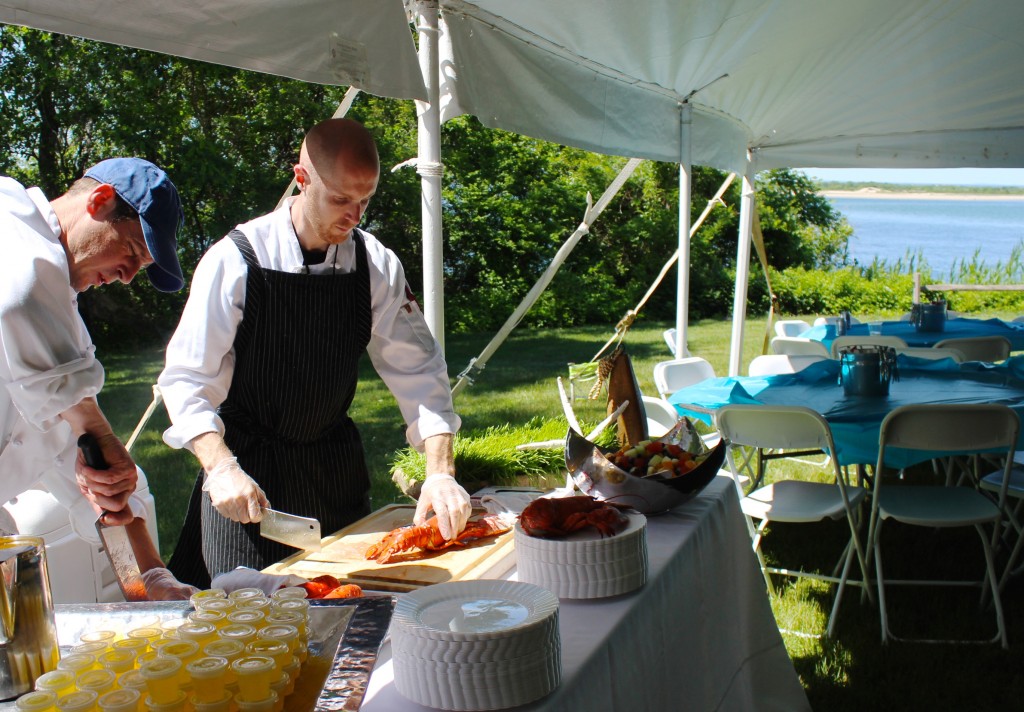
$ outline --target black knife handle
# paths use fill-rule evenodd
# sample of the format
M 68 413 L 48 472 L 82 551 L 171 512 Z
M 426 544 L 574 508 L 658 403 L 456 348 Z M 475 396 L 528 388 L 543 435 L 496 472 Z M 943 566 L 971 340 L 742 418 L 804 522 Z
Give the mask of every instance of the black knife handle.
M 82 451 L 86 464 L 95 469 L 105 470 L 109 468 L 96 438 L 91 433 L 85 433 L 79 437 L 77 442 L 78 446 Z

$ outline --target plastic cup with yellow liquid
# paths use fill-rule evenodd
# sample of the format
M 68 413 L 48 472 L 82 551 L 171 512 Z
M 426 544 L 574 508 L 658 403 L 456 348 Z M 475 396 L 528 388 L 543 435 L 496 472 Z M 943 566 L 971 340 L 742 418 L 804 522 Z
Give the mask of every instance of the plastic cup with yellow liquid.
M 73 654 L 62 656 L 57 665 L 57 669 L 62 670 L 67 670 L 77 676 L 85 672 L 96 668 L 98 664 L 94 655 L 83 653 Z
M 58 698 L 56 705 L 58 712 L 94 712 L 98 696 L 95 691 L 87 690 L 78 690 L 62 696 Z
M 15 709 L 19 712 L 55 712 L 58 698 L 57 694 L 51 691 L 34 690 L 20 696 L 15 702 Z
M 113 630 L 104 629 L 90 631 L 83 633 L 79 636 L 79 642 L 83 643 L 102 642 L 108 645 L 112 644 L 117 637 L 117 632 Z
M 128 632 L 126 637 L 130 639 L 138 639 L 146 641 L 147 645 L 152 649 L 152 642 L 163 637 L 164 630 L 158 625 L 154 626 L 146 626 L 134 628 Z
M 271 609 L 272 599 L 265 597 L 253 597 L 235 601 L 235 610 L 240 611 L 257 610 L 266 613 Z
M 116 641 L 112 644 L 111 649 L 116 650 L 128 650 L 132 652 L 137 656 L 149 650 L 149 641 L 145 638 L 137 638 L 127 637 Z
M 232 712 L 234 703 L 233 695 L 230 691 L 225 690 L 219 699 L 208 702 L 202 702 L 193 696 L 190 700 L 192 706 L 196 712 Z
M 100 696 L 97 701 L 97 707 L 100 712 L 136 712 L 139 708 L 142 696 L 138 689 L 124 688 L 114 690 L 106 693 Z
M 179 686 L 183 665 L 180 659 L 173 657 L 159 657 L 154 660 L 147 662 L 139 669 L 139 673 L 145 681 L 148 694 L 146 704 L 148 705 L 150 700 L 158 704 L 170 704 L 176 700 L 180 691 Z
M 234 640 L 243 644 L 243 646 L 257 637 L 257 629 L 252 625 L 240 623 L 226 625 L 217 632 L 222 640 Z
M 102 669 L 88 671 L 77 676 L 76 681 L 76 685 L 79 690 L 91 690 L 95 692 L 100 696 L 113 689 L 116 681 L 116 677 L 114 673 L 108 670 Z
M 259 700 L 252 701 L 244 699 L 241 692 L 235 695 L 234 702 L 239 712 L 273 712 L 277 709 L 279 702 L 277 694 L 273 690 L 268 690 L 267 696 Z
M 211 624 L 216 628 L 222 627 L 228 623 L 227 618 L 227 613 L 219 610 L 207 608 L 193 611 L 188 615 L 190 622 L 197 623 L 207 623 Z
M 227 593 L 224 589 L 218 588 L 212 588 L 199 591 L 191 595 L 189 600 L 193 608 L 198 610 L 203 607 L 204 603 L 211 600 L 224 599 L 227 597 Z
M 279 674 L 283 672 L 286 665 L 290 662 L 293 655 L 287 643 L 281 640 L 270 638 L 258 638 L 246 645 L 246 653 L 250 655 L 268 657 L 275 661 L 275 672 Z
M 276 680 L 272 681 L 271 688 L 278 696 L 278 711 L 283 707 L 285 698 L 289 693 L 288 687 L 291 682 L 287 673 L 282 672 Z M 293 684 L 291 688 L 295 688 Z
M 198 643 L 192 640 L 178 640 L 159 649 L 158 653 L 158 657 L 168 657 L 180 660 L 183 668 L 188 663 L 200 656 L 200 647 Z M 183 670 L 181 676 L 181 683 L 187 682 L 187 676 Z
M 246 624 L 258 629 L 265 625 L 265 613 L 260 610 L 236 610 L 227 615 L 228 624 Z
M 300 662 L 304 660 L 303 655 L 305 647 L 300 637 L 298 629 L 293 625 L 278 624 L 276 625 L 269 625 L 258 632 L 257 640 L 277 640 L 285 643 L 288 647 L 290 653 L 299 657 Z
M 276 590 L 270 595 L 271 601 L 277 601 L 293 599 L 306 599 L 308 595 L 306 589 L 300 586 L 288 586 Z
M 226 684 L 230 686 L 237 682 L 237 677 L 230 667 L 230 663 L 239 658 L 245 656 L 245 645 L 236 640 L 219 639 L 203 647 L 202 652 L 204 656 L 216 657 L 225 659 L 229 663 L 225 674 Z
M 262 589 L 254 587 L 246 587 L 237 589 L 229 593 L 228 598 L 237 602 L 242 600 L 246 600 L 256 598 L 266 598 L 266 595 Z
M 86 654 L 98 657 L 101 653 L 106 651 L 109 647 L 108 643 L 101 641 L 95 641 L 93 642 L 88 642 L 80 643 L 71 647 L 70 652 L 73 654 Z
M 294 611 L 276 610 L 266 617 L 265 622 L 265 626 L 287 625 L 295 627 L 298 633 L 300 642 L 305 643 L 308 641 L 308 619 L 301 611 Z
M 226 658 L 207 656 L 198 658 L 187 664 L 186 669 L 192 680 L 194 698 L 202 702 L 213 702 L 223 697 L 226 688 L 227 680 L 228 662 Z
M 204 599 L 200 605 L 196 607 L 195 611 L 212 612 L 220 612 L 225 614 L 225 616 L 235 610 L 235 601 L 227 598 L 219 599 Z
M 147 697 L 144 701 L 145 707 L 151 712 L 186 712 L 188 697 L 185 692 L 179 690 L 170 702 L 162 703 L 157 702 L 151 697 Z
M 273 659 L 262 656 L 243 656 L 231 663 L 231 668 L 237 674 L 239 692 L 235 699 L 241 698 L 246 701 L 255 702 L 266 699 L 270 693 L 270 684 L 276 677 L 276 668 Z
M 288 674 L 291 682 L 291 686 L 287 693 L 289 695 L 294 688 L 295 682 L 299 675 L 301 670 L 301 664 L 297 656 L 293 655 L 291 660 L 284 666 L 284 672 Z
M 132 669 L 136 666 L 137 655 L 132 651 L 127 649 L 111 649 L 103 653 L 97 658 L 103 670 L 108 670 L 116 675 Z
M 217 628 L 213 623 L 207 622 L 195 622 L 189 621 L 178 627 L 178 636 L 181 641 L 194 641 L 200 649 L 204 645 L 217 639 Z
M 75 682 L 76 674 L 72 670 L 59 669 L 44 673 L 37 678 L 35 682 L 35 687 L 36 691 L 52 692 L 58 697 L 76 690 Z
M 122 689 L 133 689 L 140 692 L 140 698 L 139 702 L 141 707 L 143 700 L 148 694 L 147 682 L 138 669 L 132 669 L 121 674 L 117 677 L 116 686 Z

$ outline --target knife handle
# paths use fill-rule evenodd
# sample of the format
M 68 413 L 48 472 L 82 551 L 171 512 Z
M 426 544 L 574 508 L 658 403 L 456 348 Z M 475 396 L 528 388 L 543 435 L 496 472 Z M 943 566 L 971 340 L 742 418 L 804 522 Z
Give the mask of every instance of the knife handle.
M 109 467 L 103 455 L 97 440 L 91 433 L 85 433 L 79 437 L 77 442 L 78 446 L 83 452 L 84 459 L 87 465 L 95 469 L 105 470 Z

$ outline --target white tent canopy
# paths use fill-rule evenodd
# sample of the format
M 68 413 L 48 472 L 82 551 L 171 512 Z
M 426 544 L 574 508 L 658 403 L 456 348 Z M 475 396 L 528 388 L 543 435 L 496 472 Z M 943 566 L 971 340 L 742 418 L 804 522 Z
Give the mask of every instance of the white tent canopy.
M 1024 2 L 1013 0 L 642 0 L 599 5 L 581 0 L 420 0 L 414 3 L 421 18 L 442 10 L 439 103 L 446 117 L 469 111 L 487 125 L 603 153 L 681 163 L 681 196 L 687 196 L 690 162 L 744 175 L 731 373 L 738 367 L 755 172 L 773 167 L 1024 167 L 1024 41 Z M 0 22 L 18 24 L 323 83 L 353 85 L 378 95 L 424 99 L 438 89 L 421 75 L 401 0 L 172 0 L 0 0 Z M 424 268 L 427 281 L 436 281 L 440 233 L 437 226 L 423 238 L 433 264 Z M 679 324 L 685 334 L 685 263 L 681 263 Z M 433 30 L 421 34 L 421 46 L 436 52 Z M 440 293 L 440 284 L 424 284 L 430 317 L 430 294 Z M 423 182 L 437 192 L 437 171 Z

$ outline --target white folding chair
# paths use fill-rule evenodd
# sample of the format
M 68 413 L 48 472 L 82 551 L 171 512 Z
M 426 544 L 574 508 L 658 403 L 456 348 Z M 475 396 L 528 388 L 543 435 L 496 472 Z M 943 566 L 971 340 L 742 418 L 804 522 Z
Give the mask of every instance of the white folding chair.
M 821 342 L 803 337 L 796 337 L 776 336 L 770 342 L 773 353 L 787 355 L 816 355 L 825 358 L 831 358 L 830 352 Z
M 807 321 L 796 319 L 789 320 L 780 320 L 775 323 L 774 329 L 776 336 L 798 336 L 812 327 Z
M 814 326 L 830 325 L 835 326 L 838 322 L 842 320 L 842 317 L 836 316 L 821 316 L 823 317 L 818 317 L 814 320 L 813 325 Z M 861 323 L 860 319 L 850 316 L 850 324 L 857 324 Z
M 793 476 L 756 489 L 741 498 L 741 508 L 746 516 L 759 522 L 755 530 L 752 525 L 753 548 L 759 559 L 769 591 L 774 591 L 771 574 L 811 578 L 837 584 L 836 594 L 826 631 L 827 636 L 832 636 L 843 593 L 848 582 L 852 562 L 856 557 L 863 577 L 861 584 L 870 597 L 865 556 L 857 533 L 858 527 L 855 512 L 866 496 L 865 489 L 847 483 L 845 474 L 832 457 L 832 482 L 806 481 Z M 822 416 L 809 409 L 796 406 L 732 405 L 721 408 L 716 415 L 716 425 L 730 446 L 727 453 L 733 473 L 733 448 L 739 445 L 757 448 L 812 449 L 834 452 L 835 448 L 830 428 Z M 850 536 L 831 575 L 767 566 L 760 549 L 766 527 L 772 522 L 809 523 L 842 519 L 847 520 Z
M 963 353 L 954 348 L 946 347 L 912 347 L 908 346 L 896 348 L 897 354 L 902 354 L 917 358 L 932 360 L 939 360 L 951 358 L 959 364 L 965 360 Z
M 998 633 L 989 641 L 950 641 L 930 640 L 926 642 L 1000 642 L 1004 649 L 1008 647 L 992 545 L 983 525 L 992 524 L 998 531 L 1007 485 L 1002 486 L 997 504 L 972 486 L 958 486 L 952 473 L 946 473 L 945 484 L 909 484 L 904 478 L 891 483 L 883 474 L 890 448 L 921 451 L 921 462 L 931 458 L 936 454 L 966 454 L 997 451 L 1007 457 L 1003 473 L 1007 484 L 1020 425 L 1017 415 L 1005 405 L 909 405 L 892 410 L 882 422 L 872 498 L 872 509 L 869 530 L 869 556 L 874 556 L 880 609 L 882 642 L 909 639 L 896 637 L 891 630 L 886 606 L 885 589 L 887 585 L 982 586 L 982 602 L 992 590 Z M 974 527 L 981 541 L 986 565 L 986 577 L 983 581 L 915 580 L 886 580 L 883 571 L 881 536 L 883 523 L 890 520 L 909 525 L 929 528 Z M 972 464 L 978 458 L 967 458 Z
M 831 358 L 838 358 L 839 349 L 844 347 L 865 345 L 880 346 L 888 346 L 898 349 L 907 347 L 906 342 L 902 338 L 889 335 L 872 335 L 845 335 L 836 337 L 831 344 Z
M 1004 336 L 985 336 L 983 337 L 972 337 L 952 338 L 941 340 L 934 345 L 935 348 L 952 348 L 962 353 L 964 360 L 973 361 L 995 362 L 1004 360 L 1009 357 L 1012 347 L 1011 342 Z
M 1021 515 L 1024 508 L 1024 465 L 1016 461 L 1010 469 L 1009 482 L 1006 489 L 1006 497 L 1016 500 L 1014 507 L 1010 507 L 1009 499 L 1004 502 L 1004 514 L 1007 519 L 1007 527 L 1009 531 L 1014 533 L 1016 540 L 1007 561 L 999 582 L 999 589 L 1001 593 L 1009 577 L 1015 572 L 1014 568 L 1018 558 L 1024 548 L 1024 524 L 1021 520 Z M 1005 475 L 1005 469 L 1000 469 L 982 477 L 979 484 L 981 488 L 996 497 L 1003 491 L 1003 483 Z
M 650 396 L 642 396 L 648 427 L 648 438 L 658 438 L 666 434 L 679 421 L 680 416 L 673 406 L 661 398 Z
M 663 331 L 663 337 L 673 358 L 677 358 L 679 356 L 676 352 L 676 338 L 677 330 L 674 328 L 670 328 Z
M 653 369 L 653 379 L 657 390 L 662 398 L 666 399 L 676 391 L 707 379 L 717 377 L 713 367 L 706 359 L 694 356 L 658 362 Z
M 748 366 L 748 376 L 761 376 L 790 374 L 798 372 L 812 364 L 820 361 L 827 360 L 827 356 L 819 355 L 800 355 L 770 354 L 755 357 Z

